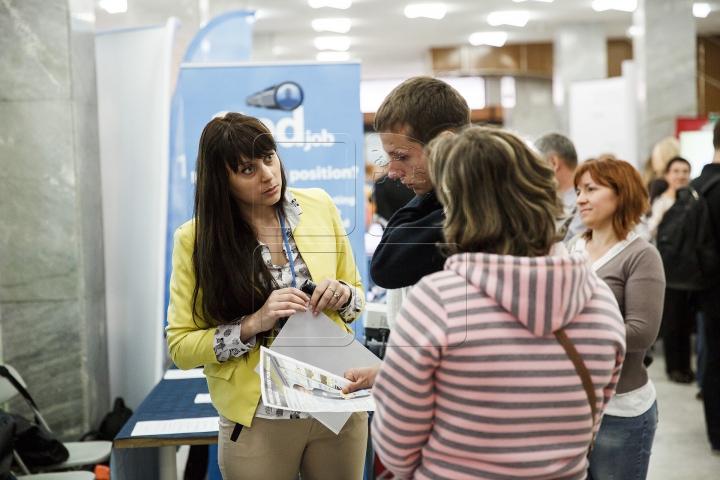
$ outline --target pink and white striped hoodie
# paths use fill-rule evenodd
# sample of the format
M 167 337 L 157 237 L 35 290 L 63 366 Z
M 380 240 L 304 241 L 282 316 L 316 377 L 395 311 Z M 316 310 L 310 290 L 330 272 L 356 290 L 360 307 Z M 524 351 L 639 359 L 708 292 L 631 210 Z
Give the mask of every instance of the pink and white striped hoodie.
M 373 443 L 381 460 L 397 477 L 427 479 L 586 479 L 588 444 L 599 427 L 600 415 L 616 387 L 625 353 L 625 327 L 613 293 L 591 269 L 585 252 L 566 256 L 528 258 L 477 253 L 456 255 L 446 261 L 445 270 L 423 278 L 413 289 L 399 313 L 374 390 L 377 407 L 372 426 Z M 596 389 L 598 420 L 593 430 L 589 403 L 578 373 L 552 332 L 564 328 L 586 364 Z

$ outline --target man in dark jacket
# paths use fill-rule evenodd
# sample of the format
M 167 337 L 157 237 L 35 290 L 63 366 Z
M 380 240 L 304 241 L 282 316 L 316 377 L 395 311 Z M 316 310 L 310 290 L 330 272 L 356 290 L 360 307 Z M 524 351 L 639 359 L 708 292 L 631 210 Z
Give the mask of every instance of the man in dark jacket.
M 441 225 L 445 217 L 423 163 L 423 148 L 435 137 L 446 132 L 453 133 L 470 125 L 470 110 L 464 98 L 453 88 L 441 80 L 430 77 L 415 77 L 404 82 L 393 90 L 383 102 L 375 115 L 374 128 L 379 133 L 386 156 L 379 162 L 380 166 L 388 166 L 388 178 L 398 179 L 416 194 L 415 198 L 394 214 L 387 224 L 380 242 L 373 256 L 370 268 L 370 276 L 375 283 L 383 288 L 394 289 L 412 286 L 424 276 L 442 270 L 445 259 L 435 244 L 443 242 Z
M 702 385 L 702 390 L 707 430 L 713 454 L 720 456 L 720 283 L 702 292 L 700 300 L 700 308 L 704 316 L 704 327 L 706 343 L 706 362 Z M 716 176 L 720 175 L 720 120 L 714 127 L 713 144 L 715 149 L 713 162 L 704 167 L 700 176 L 693 181 L 692 186 L 699 191 L 709 180 Z M 720 246 L 720 185 L 714 185 L 706 194 L 713 232 Z

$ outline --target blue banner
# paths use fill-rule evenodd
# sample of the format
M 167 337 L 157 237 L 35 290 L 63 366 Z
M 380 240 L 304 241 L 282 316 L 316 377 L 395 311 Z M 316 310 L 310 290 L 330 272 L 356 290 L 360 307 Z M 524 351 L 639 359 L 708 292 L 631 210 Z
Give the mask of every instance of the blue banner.
M 198 143 L 203 128 L 214 117 L 233 111 L 260 118 L 273 134 L 278 145 L 278 153 L 285 167 L 289 186 L 298 188 L 319 187 L 329 193 L 339 210 L 353 249 L 353 253 L 362 279 L 367 279 L 364 239 L 365 202 L 364 195 L 363 125 L 359 102 L 360 63 L 328 64 L 302 63 L 298 64 L 264 65 L 240 64 L 219 66 L 184 64 L 181 68 L 173 105 L 169 191 L 167 276 L 169 285 L 174 230 L 191 218 L 193 201 Z M 362 326 L 359 320 L 354 326 L 362 336 Z
M 198 31 L 183 57 L 183 63 L 233 62 L 248 61 L 251 53 L 255 16 L 255 11 L 231 11 L 214 18 Z

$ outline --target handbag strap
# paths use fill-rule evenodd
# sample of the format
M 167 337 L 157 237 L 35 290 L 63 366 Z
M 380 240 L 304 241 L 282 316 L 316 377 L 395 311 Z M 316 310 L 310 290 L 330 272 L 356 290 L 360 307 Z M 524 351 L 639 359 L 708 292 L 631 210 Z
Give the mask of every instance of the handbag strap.
M 562 345 L 580 377 L 588 399 L 591 409 L 593 429 L 594 429 L 596 422 L 597 409 L 596 402 L 597 400 L 593 383 L 589 372 L 583 361 L 581 356 L 563 329 L 553 332 L 561 345 Z M 588 456 L 594 445 L 594 436 L 589 444 Z
M 38 415 L 39 408 L 27 390 L 23 386 L 15 377 L 4 365 L 0 365 L 0 375 L 8 380 L 18 392 L 32 407 L 36 423 L 45 426 Z

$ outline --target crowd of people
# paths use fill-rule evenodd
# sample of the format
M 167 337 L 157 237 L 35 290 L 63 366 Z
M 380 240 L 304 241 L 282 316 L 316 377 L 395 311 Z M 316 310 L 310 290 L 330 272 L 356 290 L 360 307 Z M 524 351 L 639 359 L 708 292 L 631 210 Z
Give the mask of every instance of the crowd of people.
M 385 215 L 382 237 L 371 260 L 370 273 L 373 283 L 388 290 L 392 330 L 382 365 L 348 370 L 346 392 L 372 387 L 377 407 L 371 426 L 372 443 L 382 463 L 399 478 L 490 478 L 645 479 L 658 419 L 657 392 L 645 369 L 651 360 L 647 354 L 660 334 L 671 381 L 693 383 L 690 334 L 697 329 L 703 359 L 698 370 L 711 453 L 720 455 L 720 285 L 708 271 L 705 288 L 691 291 L 666 281 L 667 257 L 655 245 L 670 234 L 663 217 L 676 219 L 701 198 L 707 230 L 720 259 L 720 185 L 720 122 L 714 131 L 715 158 L 691 183 L 689 162 L 679 157 L 676 142 L 664 141 L 653 150 L 645 179 L 631 164 L 608 155 L 579 164 L 573 143 L 562 134 L 547 134 L 532 144 L 501 128 L 471 126 L 469 105 L 459 93 L 440 79 L 416 76 L 395 88 L 379 107 L 374 124 L 386 155 L 378 167 L 415 194 L 408 204 Z M 200 143 L 194 219 L 176 231 L 167 334 L 171 358 L 181 368 L 205 367 L 212 402 L 220 413 L 219 464 L 225 479 L 313 479 L 362 478 L 368 430 L 366 414 L 355 413 L 337 436 L 310 414 L 297 415 L 263 405 L 257 373 L 260 345 L 270 345 L 288 317 L 298 312 L 324 313 L 346 330 L 364 309 L 364 290 L 337 210 L 322 189 L 289 189 L 273 138 L 259 120 L 230 112 L 206 125 Z M 311 296 L 298 288 L 307 279 L 318 284 Z

